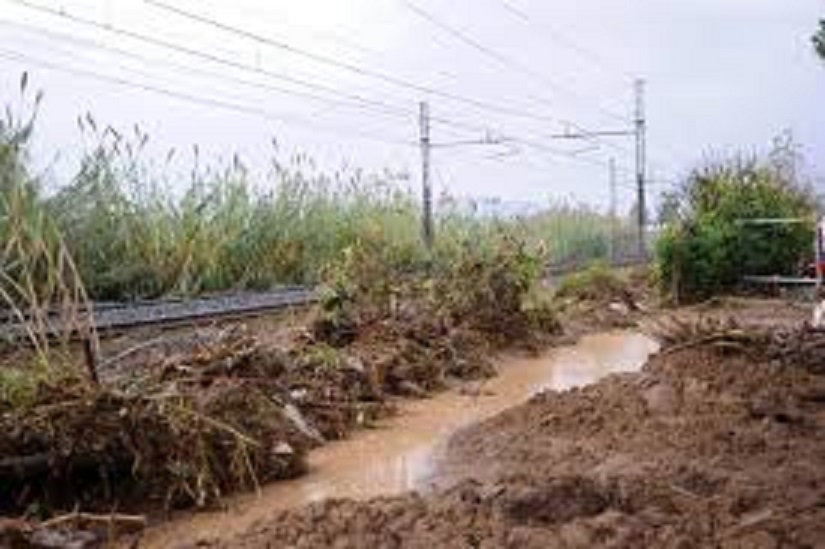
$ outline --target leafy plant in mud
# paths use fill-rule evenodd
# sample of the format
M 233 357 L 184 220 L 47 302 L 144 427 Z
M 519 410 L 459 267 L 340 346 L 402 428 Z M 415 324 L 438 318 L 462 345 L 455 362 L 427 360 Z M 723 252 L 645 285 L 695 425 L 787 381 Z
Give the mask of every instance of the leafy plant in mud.
M 548 303 L 539 298 L 537 284 L 547 259 L 542 249 L 529 247 L 523 238 L 503 230 L 488 246 L 474 246 L 467 243 L 455 255 L 453 259 L 447 260 L 441 265 L 434 283 L 434 293 L 440 311 L 454 324 L 465 324 L 482 333 L 498 343 L 508 343 L 520 337 L 527 337 L 536 330 L 555 331 L 557 327 L 554 313 Z
M 787 169 L 784 153 L 765 161 L 738 158 L 704 166 L 690 176 L 680 193 L 681 205 L 678 218 L 669 223 L 656 246 L 658 276 L 663 289 L 680 299 L 696 300 L 731 291 L 739 286 L 744 274 L 797 274 L 811 258 L 815 202 L 811 194 L 795 177 L 795 169 Z M 761 218 L 789 218 L 803 221 L 790 224 L 753 225 L 746 221 Z
M 558 298 L 597 302 L 614 301 L 627 302 L 632 301 L 630 297 L 630 282 L 605 263 L 596 263 L 583 271 L 571 274 L 563 278 L 555 294 Z
M 355 339 L 359 326 L 390 315 L 394 300 L 411 274 L 423 266 L 423 255 L 416 247 L 410 248 L 388 239 L 381 231 L 374 231 L 370 237 L 358 239 L 353 245 L 344 249 L 337 260 L 330 263 L 323 271 L 323 283 L 320 294 L 320 314 L 313 327 L 320 339 L 338 345 L 345 344 Z
M 442 245 L 429 264 L 412 261 L 392 261 L 398 255 L 391 244 L 380 240 L 364 241 L 349 249 L 328 270 L 321 304 L 323 313 L 316 325 L 316 332 L 322 339 L 340 344 L 353 340 L 364 325 L 383 319 L 397 319 L 408 327 L 413 325 L 428 326 L 423 333 L 435 334 L 459 326 L 481 333 L 492 342 L 499 344 L 509 343 L 539 331 L 552 332 L 558 328 L 553 309 L 547 301 L 541 299 L 536 285 L 547 258 L 538 247 L 531 247 L 518 234 L 502 228 L 495 236 L 488 235 L 483 243 L 464 241 Z

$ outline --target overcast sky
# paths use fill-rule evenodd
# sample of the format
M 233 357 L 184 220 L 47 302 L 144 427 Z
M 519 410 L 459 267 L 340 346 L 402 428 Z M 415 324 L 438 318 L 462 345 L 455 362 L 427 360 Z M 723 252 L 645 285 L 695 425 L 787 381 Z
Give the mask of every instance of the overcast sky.
M 802 148 L 812 177 L 825 174 L 825 66 L 813 56 L 809 38 L 819 17 L 825 17 L 825 0 L 374 0 L 157 0 L 250 34 L 246 37 L 172 12 L 144 0 L 24 1 L 29 4 L 63 11 L 74 19 L 39 11 L 10 0 L 0 0 L 0 93 L 4 103 L 16 104 L 19 73 L 29 71 L 32 85 L 46 92 L 37 137 L 36 159 L 45 166 L 57 151 L 78 151 L 81 145 L 75 117 L 90 110 L 99 121 L 124 129 L 137 122 L 151 134 L 154 151 L 198 145 L 205 156 L 240 154 L 254 166 L 263 165 L 275 136 L 283 152 L 305 151 L 331 169 L 345 164 L 374 169 L 408 170 L 416 183 L 419 167 L 417 104 L 428 99 L 433 115 L 433 141 L 443 144 L 506 136 L 519 143 L 441 148 L 435 151 L 436 184 L 457 195 L 490 196 L 537 202 L 566 196 L 604 206 L 608 197 L 606 159 L 615 157 L 619 165 L 623 206 L 631 204 L 632 139 L 611 137 L 600 144 L 548 139 L 566 129 L 628 130 L 633 108 L 632 81 L 637 75 L 646 79 L 651 168 L 657 192 L 710 151 L 765 151 L 774 136 L 790 129 Z M 216 63 L 150 44 L 133 34 L 181 46 L 225 61 Z M 75 20 L 88 20 L 123 31 L 116 34 Z M 291 47 L 290 51 L 251 38 L 252 34 Z M 317 85 L 312 91 L 295 80 Z

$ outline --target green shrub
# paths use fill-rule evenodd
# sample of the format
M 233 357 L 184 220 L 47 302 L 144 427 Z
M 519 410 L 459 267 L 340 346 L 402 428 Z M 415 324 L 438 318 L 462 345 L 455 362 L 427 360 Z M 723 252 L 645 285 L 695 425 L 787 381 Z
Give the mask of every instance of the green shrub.
M 420 241 L 420 210 L 418 194 L 391 172 L 368 174 L 356 169 L 325 173 L 303 154 L 287 160 L 274 156 L 268 173 L 251 172 L 237 156 L 228 161 L 196 157 L 192 167 L 178 162 L 172 152 L 162 163 L 146 149 L 150 138 L 138 128 L 127 133 L 97 124 L 89 114 L 78 121 L 89 148 L 81 153 L 79 171 L 54 181 L 31 181 L 25 149 L 34 125 L 34 117 L 22 124 L 0 125 L 0 192 L 11 187 L 15 194 L 0 197 L 0 237 L 7 243 L 12 229 L 27 229 L 40 222 L 56 244 L 59 238 L 62 266 L 98 300 L 122 300 L 243 289 L 267 289 L 281 285 L 315 285 L 323 278 L 322 270 L 352 249 L 366 243 L 374 257 L 390 261 L 393 266 L 413 270 L 432 259 L 437 263 L 459 254 L 468 246 L 486 250 L 495 250 L 502 229 L 549 253 L 549 261 L 557 263 L 607 257 L 612 228 L 625 231 L 625 223 L 580 204 L 552 203 L 534 215 L 498 217 L 482 214 L 444 194 L 436 205 L 436 249 L 429 259 Z M 12 227 L 4 210 L 16 207 L 28 222 Z M 19 264 L 8 259 L 2 266 L 6 270 Z M 56 294 L 46 292 L 43 302 Z M 49 279 L 33 272 L 32 278 Z
M 814 201 L 810 193 L 795 181 L 793 177 L 772 163 L 737 159 L 701 168 L 691 175 L 680 195 L 681 203 L 680 216 L 665 228 L 656 248 L 658 278 L 663 289 L 681 299 L 696 300 L 735 290 L 745 274 L 757 275 L 794 274 L 812 254 L 814 211 Z M 754 225 L 742 221 L 768 218 L 799 218 L 802 223 Z
M 597 262 L 581 272 L 570 274 L 563 278 L 555 294 L 559 298 L 567 298 L 582 301 L 594 301 L 623 300 L 629 291 L 629 281 L 604 262 Z

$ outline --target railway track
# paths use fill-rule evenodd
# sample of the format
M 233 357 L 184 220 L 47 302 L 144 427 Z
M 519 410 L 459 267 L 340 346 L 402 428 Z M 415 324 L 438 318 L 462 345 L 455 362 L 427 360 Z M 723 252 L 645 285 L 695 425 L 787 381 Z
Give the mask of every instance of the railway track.
M 317 299 L 314 291 L 306 288 L 287 288 L 282 290 L 267 292 L 246 292 L 188 299 L 168 299 L 127 303 L 96 303 L 94 319 L 98 332 L 103 336 L 145 327 L 156 327 L 169 328 L 202 323 L 206 321 L 240 319 L 311 305 Z M 0 311 L 0 338 L 14 340 L 25 334 L 24 328 L 9 311 Z M 67 330 L 62 324 L 56 311 L 47 317 L 48 328 L 52 335 L 65 334 Z

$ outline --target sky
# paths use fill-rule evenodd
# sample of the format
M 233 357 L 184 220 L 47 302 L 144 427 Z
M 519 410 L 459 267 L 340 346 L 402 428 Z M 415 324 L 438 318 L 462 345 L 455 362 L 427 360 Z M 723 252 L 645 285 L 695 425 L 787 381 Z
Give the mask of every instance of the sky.
M 805 159 L 805 173 L 825 183 L 825 85 L 825 64 L 815 58 L 809 40 L 819 18 L 825 16 L 825 0 L 451 0 L 78 0 L 72 1 L 0 0 L 0 102 L 20 110 L 19 79 L 26 70 L 30 87 L 45 92 L 36 133 L 35 162 L 58 184 L 69 179 L 74 161 L 88 140 L 78 131 L 77 116 L 86 113 L 124 133 L 138 123 L 151 137 L 149 153 L 163 158 L 169 148 L 188 152 L 197 143 L 201 158 L 228 158 L 237 153 L 253 168 L 265 169 L 276 139 L 279 156 L 306 152 L 325 171 L 347 166 L 409 174 L 405 185 L 417 186 L 420 179 L 418 103 L 426 100 L 432 113 L 433 175 L 436 191 L 471 197 L 495 197 L 514 202 L 580 201 L 604 208 L 609 204 L 608 160 L 614 158 L 618 166 L 619 208 L 628 208 L 633 200 L 634 143 L 631 136 L 581 140 L 552 138 L 569 133 L 630 131 L 633 126 L 633 80 L 643 77 L 648 128 L 650 189 L 653 200 L 709 154 L 767 151 L 776 135 L 791 131 Z M 179 162 L 191 161 L 183 151 Z

